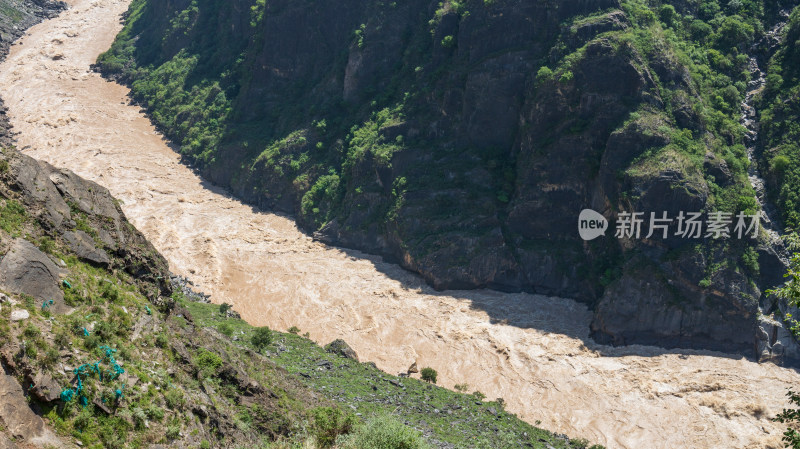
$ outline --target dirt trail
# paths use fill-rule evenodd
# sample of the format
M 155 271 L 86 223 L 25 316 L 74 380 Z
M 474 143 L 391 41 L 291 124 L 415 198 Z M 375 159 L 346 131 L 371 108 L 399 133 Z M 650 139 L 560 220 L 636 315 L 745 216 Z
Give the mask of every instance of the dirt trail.
M 508 409 L 544 427 L 605 444 L 609 448 L 650 449 L 779 447 L 781 428 L 767 419 L 783 406 L 785 389 L 800 382 L 800 374 L 768 364 L 762 365 L 717 353 L 694 352 L 684 355 L 650 347 L 610 348 L 594 344 L 587 336 L 590 314 L 584 306 L 565 299 L 487 291 L 435 292 L 414 275 L 374 257 L 324 246 L 301 234 L 291 220 L 278 215 L 257 212 L 210 187 L 186 168 L 136 107 L 128 106 L 127 89 L 89 72 L 89 66 L 120 29 L 119 16 L 127 8 L 127 0 L 70 0 L 72 8 L 57 18 L 33 27 L 0 68 L 0 94 L 5 100 L 21 146 L 30 155 L 70 169 L 109 188 L 122 201 L 125 213 L 168 259 L 174 272 L 189 276 L 216 301 L 228 300 L 249 322 L 284 330 L 295 324 L 321 344 L 342 337 L 365 359 L 390 372 L 403 371 L 413 362 L 438 369 L 441 384 L 467 383 L 492 398 L 505 397 Z

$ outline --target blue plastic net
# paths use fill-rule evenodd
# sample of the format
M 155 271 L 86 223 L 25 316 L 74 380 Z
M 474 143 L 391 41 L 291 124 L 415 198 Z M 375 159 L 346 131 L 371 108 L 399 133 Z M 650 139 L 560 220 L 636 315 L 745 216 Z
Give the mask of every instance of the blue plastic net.
M 116 350 L 104 345 L 98 348 L 103 351 L 104 355 L 102 359 L 93 363 L 89 363 L 81 365 L 73 370 L 77 380 L 77 384 L 73 388 L 63 390 L 60 396 L 64 402 L 70 402 L 77 395 L 80 404 L 85 407 L 88 403 L 88 399 L 83 393 L 83 379 L 87 377 L 92 377 L 95 373 L 101 382 L 115 380 L 125 372 L 113 356 Z M 121 388 L 115 390 L 115 396 L 118 401 L 125 395 L 123 393 L 125 385 Z M 106 361 L 111 367 L 104 371 L 100 364 Z M 84 333 L 88 333 L 84 327 Z
M 74 397 L 75 393 L 73 389 L 69 388 L 62 391 L 60 395 L 61 399 L 65 402 L 70 402 Z

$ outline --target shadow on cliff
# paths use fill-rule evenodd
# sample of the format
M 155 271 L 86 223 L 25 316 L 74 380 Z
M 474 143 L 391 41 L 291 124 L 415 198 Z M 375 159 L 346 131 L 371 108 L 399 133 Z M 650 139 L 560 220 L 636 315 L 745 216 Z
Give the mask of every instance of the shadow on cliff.
M 698 341 L 680 336 L 661 338 L 650 335 L 634 335 L 632 344 L 615 345 L 603 339 L 603 335 L 592 335 L 590 325 L 594 314 L 587 304 L 570 299 L 529 293 L 507 293 L 489 289 L 436 291 L 420 276 L 378 256 L 351 249 L 329 246 L 355 259 L 370 261 L 376 270 L 401 284 L 402 288 L 408 291 L 433 297 L 447 297 L 466 302 L 471 310 L 485 313 L 490 324 L 511 326 L 523 329 L 533 329 L 545 333 L 561 334 L 581 341 L 587 349 L 605 357 L 617 357 L 632 356 L 653 357 L 674 354 L 684 357 L 700 355 L 732 359 L 745 359 L 756 363 L 755 348 L 749 354 L 727 348 L 721 344 L 716 346 L 708 344 L 708 340 Z M 799 370 L 800 360 L 789 359 L 779 365 Z

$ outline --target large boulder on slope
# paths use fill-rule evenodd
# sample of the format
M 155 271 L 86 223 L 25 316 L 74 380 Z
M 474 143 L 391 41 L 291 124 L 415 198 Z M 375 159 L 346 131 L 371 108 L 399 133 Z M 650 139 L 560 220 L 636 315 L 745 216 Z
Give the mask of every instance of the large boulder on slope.
M 59 285 L 61 270 L 43 253 L 31 243 L 26 240 L 19 238 L 14 240 L 10 249 L 0 262 L 0 287 L 12 293 L 29 295 L 40 301 L 54 300 L 54 304 L 49 309 L 59 313 L 68 309 L 64 302 L 64 297 Z

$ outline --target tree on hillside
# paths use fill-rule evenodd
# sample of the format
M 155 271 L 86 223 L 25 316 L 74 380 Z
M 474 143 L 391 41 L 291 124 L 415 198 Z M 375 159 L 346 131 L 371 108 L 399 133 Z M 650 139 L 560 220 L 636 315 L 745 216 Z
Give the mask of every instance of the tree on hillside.
M 228 303 L 224 302 L 219 306 L 219 311 L 220 315 L 224 316 L 227 315 L 227 312 L 232 309 L 232 305 Z
M 273 335 L 271 331 L 267 326 L 255 328 L 253 333 L 251 337 L 251 342 L 256 349 L 260 352 L 261 351 L 272 342 Z
M 424 381 L 435 384 L 437 381 L 438 373 L 433 368 L 427 367 L 421 370 L 421 379 Z

